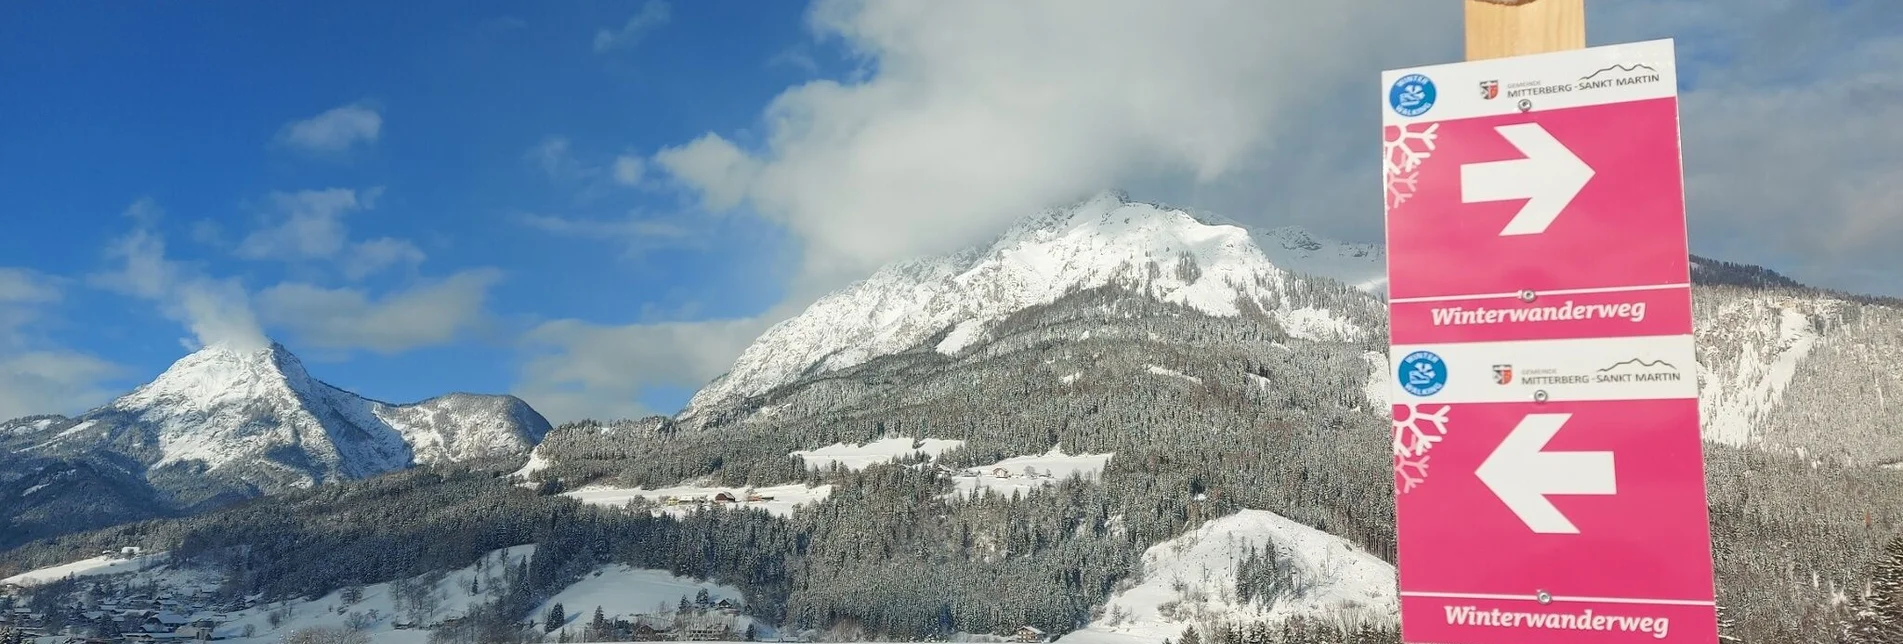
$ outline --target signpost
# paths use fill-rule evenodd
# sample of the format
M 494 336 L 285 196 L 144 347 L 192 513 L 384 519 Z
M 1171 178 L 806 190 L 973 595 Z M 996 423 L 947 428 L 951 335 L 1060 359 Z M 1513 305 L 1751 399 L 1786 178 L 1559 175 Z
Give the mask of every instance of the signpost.
M 1383 73 L 1394 440 L 1403 642 L 1439 644 L 1716 642 L 1712 561 L 1702 461 L 1672 41 L 1663 40 L 1399 70 Z

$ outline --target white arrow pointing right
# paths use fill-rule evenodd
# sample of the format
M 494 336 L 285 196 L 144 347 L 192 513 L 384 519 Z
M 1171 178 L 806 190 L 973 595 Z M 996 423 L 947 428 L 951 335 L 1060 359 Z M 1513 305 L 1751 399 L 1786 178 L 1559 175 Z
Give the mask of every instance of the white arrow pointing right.
M 1541 450 L 1569 419 L 1572 414 L 1527 414 L 1476 470 L 1476 476 L 1513 512 L 1534 532 L 1546 534 L 1578 534 L 1578 528 L 1545 497 L 1551 495 L 1611 495 L 1617 493 L 1613 452 L 1546 452 Z
M 1462 203 L 1474 203 L 1521 199 L 1527 200 L 1499 234 L 1503 236 L 1540 234 L 1545 231 L 1595 174 L 1594 170 L 1537 123 L 1523 123 L 1495 127 L 1496 131 L 1526 157 L 1521 159 L 1465 164 L 1461 166 Z

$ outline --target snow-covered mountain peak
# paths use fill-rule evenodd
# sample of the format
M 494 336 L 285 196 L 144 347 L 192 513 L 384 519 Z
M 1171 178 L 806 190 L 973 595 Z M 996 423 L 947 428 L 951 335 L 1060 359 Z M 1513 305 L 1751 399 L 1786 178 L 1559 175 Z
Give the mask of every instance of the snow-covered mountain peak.
M 525 454 L 550 430 L 548 422 L 521 400 L 511 396 L 450 394 L 403 406 L 370 400 L 311 377 L 300 359 L 278 343 L 255 348 L 217 344 L 182 357 L 151 381 L 101 407 L 74 419 L 51 418 L 29 424 L 10 423 L 9 437 L 22 453 L 74 456 L 110 451 L 145 465 L 149 481 L 161 487 L 218 488 L 216 483 L 198 480 L 206 475 L 246 493 L 302 487 L 339 479 L 360 478 L 416 465 Z M 186 469 L 169 474 L 174 464 Z
M 179 359 L 152 381 L 113 402 L 110 406 L 130 410 L 162 404 L 183 410 L 204 411 L 229 402 L 310 390 L 312 381 L 300 360 L 278 343 L 273 342 L 264 348 L 250 349 L 222 344 L 210 345 Z
M 1221 317 L 1261 310 L 1298 338 L 1353 340 L 1369 333 L 1315 303 L 1300 284 L 1313 274 L 1365 286 L 1385 268 L 1379 251 L 1324 240 L 1296 228 L 1278 229 L 1263 237 L 1209 215 L 1128 200 L 1108 191 L 1070 206 L 1041 211 L 1022 218 L 989 243 L 947 255 L 893 263 L 861 281 L 818 300 L 803 313 L 770 329 L 742 354 L 730 372 L 697 393 L 682 417 L 691 417 L 710 406 L 762 393 L 802 376 L 853 366 L 875 357 L 904 351 L 949 328 L 951 333 L 936 348 L 952 354 L 983 337 L 986 325 L 1018 311 L 1050 302 L 1076 290 L 1115 285 Z

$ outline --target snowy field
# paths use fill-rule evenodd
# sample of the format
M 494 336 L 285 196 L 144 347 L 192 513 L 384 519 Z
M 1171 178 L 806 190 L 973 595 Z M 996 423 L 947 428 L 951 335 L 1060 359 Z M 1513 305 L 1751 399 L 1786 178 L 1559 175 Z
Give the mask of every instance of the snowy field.
M 151 570 L 162 567 L 168 557 L 166 553 L 161 552 L 129 558 L 108 557 L 102 556 L 22 573 L 0 580 L 0 584 L 17 584 L 25 586 L 54 581 L 68 577 L 85 577 L 122 574 Z
M 568 496 L 592 505 L 623 506 L 636 498 L 646 498 L 658 505 L 657 511 L 676 516 L 682 516 L 704 507 L 705 503 L 693 501 L 683 501 L 676 505 L 666 505 L 667 498 L 712 500 L 715 495 L 724 492 L 733 496 L 737 501 L 726 505 L 742 509 L 762 509 L 775 516 L 789 517 L 799 505 L 821 502 L 831 494 L 832 485 L 809 487 L 798 484 L 789 485 L 760 488 L 728 488 L 696 486 L 680 486 L 653 490 L 592 486 L 564 493 Z M 758 501 L 747 501 L 752 495 L 771 498 Z
M 746 600 L 740 591 L 731 587 L 679 577 L 665 571 L 635 568 L 616 564 L 602 567 L 538 606 L 533 614 L 539 619 L 555 604 L 562 604 L 566 615 L 565 626 L 578 631 L 590 620 L 596 607 L 600 607 L 607 619 L 631 619 L 641 615 L 667 614 L 675 611 L 682 597 L 693 598 L 702 590 L 707 590 L 712 601 L 726 599 L 744 605 Z M 747 619 L 741 618 L 739 628 L 744 629 Z
M 1201 379 L 1177 371 L 1154 365 L 1146 365 L 1146 369 L 1150 374 L 1172 377 L 1180 379 L 1196 384 L 1201 384 Z
M 217 630 L 220 637 L 238 644 L 276 643 L 297 630 L 315 627 L 343 627 L 354 619 L 365 623 L 372 642 L 396 644 L 426 644 L 430 632 L 424 628 L 396 629 L 396 622 L 418 618 L 417 599 L 397 599 L 389 582 L 364 586 L 357 602 L 345 603 L 342 590 L 317 599 L 262 604 L 250 609 L 226 613 L 228 621 Z M 533 616 L 539 620 L 554 603 L 563 603 L 570 629 L 578 632 L 598 605 L 609 618 L 672 613 L 683 596 L 692 598 L 705 589 L 713 601 L 726 599 L 745 605 L 743 593 L 731 587 L 679 577 L 664 571 L 609 565 L 598 568 L 539 606 Z M 504 571 L 534 555 L 534 544 L 491 551 L 477 564 L 444 574 L 432 584 L 426 575 L 410 581 L 427 589 L 425 603 L 432 604 L 426 622 L 464 614 L 472 605 L 491 600 L 503 587 Z M 4 582 L 28 585 L 72 576 L 124 575 L 124 579 L 156 585 L 162 591 L 184 595 L 217 589 L 217 578 L 208 572 L 168 567 L 161 553 L 112 565 L 94 558 L 13 576 Z M 767 624 L 753 624 L 761 636 L 777 635 Z M 737 629 L 746 629 L 752 619 L 742 616 L 733 618 Z M 560 630 L 547 636 L 553 642 Z M 274 613 L 279 624 L 272 626 Z
M 1333 619 L 1344 614 L 1360 614 L 1367 619 L 1392 621 L 1399 610 L 1395 568 L 1345 540 L 1266 511 L 1246 510 L 1202 525 L 1196 531 L 1150 548 L 1144 555 L 1141 581 L 1116 593 L 1106 607 L 1105 617 L 1059 639 L 1066 644 L 1152 644 L 1179 637 L 1186 626 L 1216 619 L 1260 619 L 1279 622 L 1295 615 Z M 1295 577 L 1308 587 L 1300 595 L 1282 598 L 1266 609 L 1259 603 L 1239 606 L 1233 594 L 1238 565 L 1250 547 L 1265 549 L 1271 544 L 1291 563 Z
M 963 445 L 965 441 L 934 439 L 914 439 L 906 437 L 893 437 L 861 445 L 836 444 L 813 450 L 794 451 L 789 455 L 803 459 L 809 468 L 826 469 L 837 463 L 853 471 L 860 471 L 871 465 L 893 461 L 899 458 L 921 453 L 932 458 Z
M 966 469 L 953 477 L 957 495 L 968 496 L 980 488 L 990 489 L 1008 497 L 1015 491 L 1024 492 L 1050 485 L 1076 474 L 1092 480 L 1098 478 L 1113 454 L 1066 455 L 1059 447 L 1043 455 L 1013 457 L 994 464 Z M 1025 474 L 1028 467 L 1032 471 L 1031 475 Z M 1000 469 L 1005 476 L 999 476 Z
M 529 459 L 522 468 L 510 475 L 523 480 L 522 486 L 534 487 L 527 480 L 531 475 L 546 468 L 553 463 L 543 458 L 540 453 L 540 446 L 530 451 Z

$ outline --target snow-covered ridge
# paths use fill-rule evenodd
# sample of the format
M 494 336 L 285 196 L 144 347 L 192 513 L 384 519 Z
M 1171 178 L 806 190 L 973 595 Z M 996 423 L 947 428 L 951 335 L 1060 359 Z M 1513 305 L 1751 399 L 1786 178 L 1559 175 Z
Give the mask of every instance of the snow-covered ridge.
M 1185 305 L 1214 316 L 1235 316 L 1244 302 L 1259 307 L 1296 337 L 1320 340 L 1350 340 L 1367 334 L 1328 311 L 1294 307 L 1286 297 L 1300 274 L 1321 275 L 1380 292 L 1386 260 L 1377 246 L 1330 243 L 1291 227 L 1258 234 L 1215 217 L 1138 203 L 1107 193 L 1071 207 L 1046 211 L 1024 218 L 990 244 L 944 256 L 897 262 L 854 284 L 817 301 L 799 315 L 773 326 L 746 349 L 728 373 L 696 393 L 682 417 L 687 418 L 719 404 L 758 394 L 806 375 L 842 369 L 910 348 L 939 333 L 952 330 L 935 348 L 952 354 L 984 338 L 988 324 L 1027 307 L 1050 303 L 1075 290 L 1115 285 L 1143 290 L 1164 301 Z
M 946 493 L 948 497 L 966 497 L 981 489 L 988 489 L 1006 497 L 1014 493 L 1025 493 L 1077 476 L 1090 480 L 1098 479 L 1114 453 L 1068 455 L 1059 446 L 1042 455 L 1012 457 L 989 465 L 967 468 L 953 476 L 954 492 Z
M 593 506 L 624 507 L 639 498 L 653 504 L 653 512 L 677 517 L 713 507 L 730 507 L 745 510 L 758 509 L 779 517 L 791 516 L 799 507 L 816 504 L 825 500 L 834 489 L 831 485 L 808 486 L 797 484 L 752 488 L 739 488 L 684 484 L 678 486 L 653 490 L 604 486 L 588 486 L 562 494 Z
M 279 344 L 255 351 L 219 345 L 209 346 L 179 359 L 158 377 L 123 396 L 70 422 L 45 425 L 26 450 L 68 453 L 105 449 L 124 452 L 155 469 L 173 464 L 196 462 L 267 490 L 320 483 L 336 478 L 360 478 L 416 465 L 527 453 L 550 429 L 547 421 L 522 401 L 513 397 L 454 393 L 411 404 L 395 405 L 365 398 L 310 377 L 300 360 Z
M 863 470 L 871 465 L 895 461 L 900 458 L 918 455 L 935 458 L 945 452 L 962 446 L 965 441 L 940 439 L 916 439 L 905 437 L 894 437 L 877 440 L 863 445 L 836 444 L 816 449 L 796 451 L 788 455 L 803 460 L 810 469 L 828 469 L 837 465 L 853 471 Z
M 1398 611 L 1396 571 L 1390 564 L 1345 540 L 1266 511 L 1248 510 L 1208 522 L 1190 533 L 1150 548 L 1144 555 L 1141 580 L 1115 594 L 1106 605 L 1103 617 L 1059 640 L 1064 643 L 1095 644 L 1153 642 L 1177 639 L 1187 626 L 1227 620 L 1262 620 L 1277 622 L 1296 616 L 1329 620 L 1366 620 L 1391 622 Z M 1238 594 L 1238 582 L 1252 577 L 1241 570 L 1252 549 L 1284 570 L 1294 586 L 1271 597 L 1242 601 Z
M 1784 391 L 1795 377 L 1798 363 L 1808 357 L 1820 339 L 1807 314 L 1827 312 L 1834 304 L 1822 301 L 1793 301 L 1775 302 L 1758 298 L 1736 299 L 1699 322 L 1699 343 L 1707 348 L 1698 370 L 1701 383 L 1700 405 L 1706 439 L 1734 445 L 1748 445 L 1756 439 L 1753 430 L 1783 398 Z

